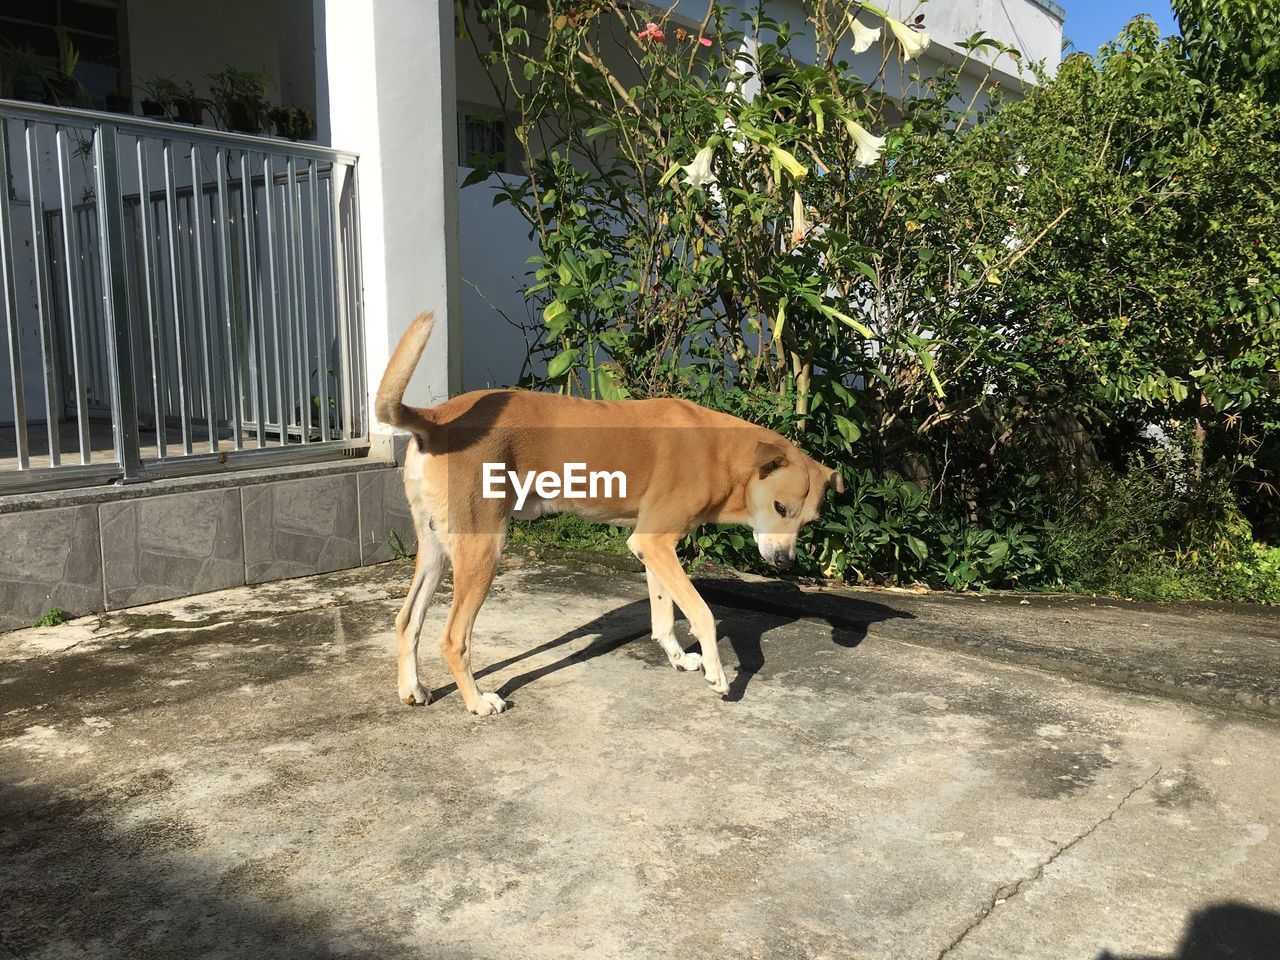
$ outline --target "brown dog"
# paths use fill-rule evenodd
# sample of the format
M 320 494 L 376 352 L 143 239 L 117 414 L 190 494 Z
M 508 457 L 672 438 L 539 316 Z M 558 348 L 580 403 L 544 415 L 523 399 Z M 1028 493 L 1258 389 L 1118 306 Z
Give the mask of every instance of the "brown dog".
M 405 486 L 419 540 L 414 579 L 397 621 L 399 697 L 407 704 L 427 704 L 430 695 L 418 680 L 418 637 L 428 604 L 450 562 L 454 573 L 452 603 L 440 644 L 468 711 L 482 716 L 503 711 L 506 705 L 498 695 L 479 691 L 469 663 L 472 626 L 491 585 L 510 519 L 563 511 L 635 529 L 626 544 L 647 568 L 653 635 L 678 670 L 702 669 L 714 692 L 724 695 L 729 688 L 717 651 L 714 617 L 680 566 L 675 547 L 686 533 L 703 523 L 745 524 L 752 528 L 762 557 L 781 567 L 793 562 L 799 528 L 816 518 L 827 488 L 843 491 L 841 477 L 771 431 L 683 400 L 597 401 L 516 390 L 474 391 L 429 409 L 407 407 L 401 399 L 435 322 L 432 313 L 417 316 L 396 348 L 380 385 L 375 406 L 378 419 L 413 433 L 405 464 Z M 673 600 L 687 617 L 702 654 L 686 653 L 675 638 Z

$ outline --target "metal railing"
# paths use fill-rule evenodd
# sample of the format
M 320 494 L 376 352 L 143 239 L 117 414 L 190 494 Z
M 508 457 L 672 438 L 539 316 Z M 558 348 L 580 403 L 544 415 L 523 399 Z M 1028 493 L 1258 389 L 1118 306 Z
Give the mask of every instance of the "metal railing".
M 368 445 L 361 292 L 357 157 L 308 144 L 232 134 L 109 114 L 0 100 L 0 281 L 5 343 L 0 355 L 0 492 L 151 478 L 346 454 Z

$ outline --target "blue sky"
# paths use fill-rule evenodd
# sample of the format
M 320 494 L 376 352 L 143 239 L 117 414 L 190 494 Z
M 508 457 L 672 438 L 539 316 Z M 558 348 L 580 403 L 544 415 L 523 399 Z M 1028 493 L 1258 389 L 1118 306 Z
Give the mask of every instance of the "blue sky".
M 1077 50 L 1093 54 L 1102 43 L 1115 38 L 1124 24 L 1134 16 L 1144 12 L 1154 18 L 1164 34 L 1175 33 L 1177 28 L 1168 0 L 1055 0 L 1068 12 L 1062 33 L 1073 41 Z

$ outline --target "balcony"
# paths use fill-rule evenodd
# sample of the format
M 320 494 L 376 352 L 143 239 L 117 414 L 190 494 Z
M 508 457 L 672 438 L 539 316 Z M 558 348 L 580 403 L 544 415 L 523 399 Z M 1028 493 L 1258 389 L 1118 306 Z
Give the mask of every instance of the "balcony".
M 159 477 L 354 454 L 368 445 L 358 222 L 357 157 L 330 148 L 109 114 L 0 100 L 0 279 L 5 347 L 0 348 L 0 493 Z

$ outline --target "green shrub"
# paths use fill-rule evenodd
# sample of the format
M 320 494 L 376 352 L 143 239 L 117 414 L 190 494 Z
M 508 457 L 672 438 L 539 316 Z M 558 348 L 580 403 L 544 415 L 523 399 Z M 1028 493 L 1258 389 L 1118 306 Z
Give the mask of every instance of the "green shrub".
M 1212 469 L 1196 477 L 1192 458 L 1179 453 L 1159 452 L 1132 461 L 1125 472 L 1102 468 L 1058 516 L 1058 535 L 1051 543 L 1052 560 L 1066 586 L 1084 592 L 1100 592 L 1151 600 L 1224 600 L 1242 602 L 1280 603 L 1280 551 L 1254 542 L 1250 525 L 1239 508 L 1228 477 Z
M 69 616 L 58 608 L 55 607 L 50 609 L 39 618 L 33 625 L 35 627 L 50 627 L 60 625 L 68 620 Z

